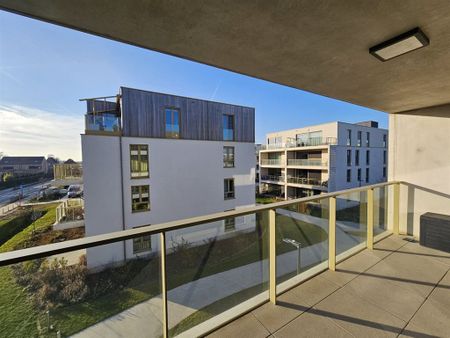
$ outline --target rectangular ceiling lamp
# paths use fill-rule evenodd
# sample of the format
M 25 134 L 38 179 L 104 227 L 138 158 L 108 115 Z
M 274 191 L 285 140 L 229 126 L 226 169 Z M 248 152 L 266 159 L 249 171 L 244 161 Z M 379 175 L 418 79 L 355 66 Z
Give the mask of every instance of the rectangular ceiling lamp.
M 429 40 L 423 32 L 418 28 L 416 28 L 391 39 L 381 43 L 369 49 L 370 54 L 371 54 L 383 62 L 407 53 L 421 48 L 426 46 L 429 44 Z

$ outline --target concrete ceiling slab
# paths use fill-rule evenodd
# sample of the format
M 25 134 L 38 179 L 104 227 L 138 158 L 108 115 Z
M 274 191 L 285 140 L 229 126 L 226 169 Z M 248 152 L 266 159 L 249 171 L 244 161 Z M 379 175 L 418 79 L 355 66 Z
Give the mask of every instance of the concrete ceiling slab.
M 135 0 L 126 1 L 92 0 L 0 0 L 0 8 L 20 14 L 161 52 L 173 55 L 360 105 L 392 113 L 445 104 L 450 102 L 450 0 L 371 0 L 245 1 L 161 0 L 157 1 Z M 385 62 L 380 61 L 368 53 L 370 47 L 411 29 L 419 26 L 431 40 L 429 46 Z

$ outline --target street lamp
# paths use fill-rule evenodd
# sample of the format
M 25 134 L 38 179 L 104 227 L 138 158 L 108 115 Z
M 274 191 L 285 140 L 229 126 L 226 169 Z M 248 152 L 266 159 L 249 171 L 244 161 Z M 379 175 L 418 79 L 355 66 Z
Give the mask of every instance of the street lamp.
M 295 239 L 283 238 L 283 242 L 293 245 L 295 247 L 296 247 L 298 253 L 297 260 L 297 274 L 299 274 L 301 269 L 301 243 L 294 240 Z

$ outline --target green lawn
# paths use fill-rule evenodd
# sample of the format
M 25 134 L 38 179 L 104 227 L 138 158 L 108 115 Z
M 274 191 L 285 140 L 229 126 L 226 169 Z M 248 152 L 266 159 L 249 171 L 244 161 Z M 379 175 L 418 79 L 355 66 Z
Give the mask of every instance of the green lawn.
M 120 286 L 108 293 L 96 298 L 87 299 L 75 304 L 56 307 L 50 311 L 50 321 L 65 336 L 73 334 L 100 321 L 123 311 L 160 293 L 159 259 L 151 259 L 130 261 L 125 267 L 109 270 L 121 281 L 116 283 Z M 225 239 L 209 241 L 200 246 L 191 246 L 167 256 L 168 289 L 171 289 L 191 281 L 268 258 L 268 242 L 267 213 L 259 213 L 256 230 L 245 233 L 240 232 Z M 9 268 L 1 269 L 0 290 L 9 290 L 0 294 L 1 311 L 9 315 L 0 323 L 0 336 L 16 337 L 32 337 L 37 335 L 37 317 L 43 330 L 39 333 L 46 337 L 54 337 L 56 333 L 46 334 L 46 317 L 43 312 L 36 309 L 26 291 L 17 287 Z M 277 255 L 294 249 L 282 241 L 283 237 L 293 238 L 303 243 L 305 247 L 326 240 L 326 233 L 319 227 L 279 215 L 276 220 L 277 224 Z M 29 242 L 33 231 L 48 228 L 55 220 L 55 208 L 49 208 L 45 215 L 0 246 L 1 253 L 24 245 Z M 245 299 L 262 291 L 261 287 L 255 287 L 221 301 L 204 311 L 200 311 L 193 320 L 180 324 L 184 327 L 195 324 L 207 312 L 209 317 L 234 305 Z M 102 280 L 102 274 L 90 276 Z M 20 332 L 17 326 L 17 321 L 21 321 Z
M 270 197 L 256 197 L 255 200 L 257 204 L 268 204 L 277 202 L 276 198 Z
M 0 246 L 10 239 L 12 237 L 21 231 L 25 228 L 32 223 L 31 213 L 27 211 L 23 210 L 18 212 L 13 216 L 9 216 L 4 219 L 0 219 Z

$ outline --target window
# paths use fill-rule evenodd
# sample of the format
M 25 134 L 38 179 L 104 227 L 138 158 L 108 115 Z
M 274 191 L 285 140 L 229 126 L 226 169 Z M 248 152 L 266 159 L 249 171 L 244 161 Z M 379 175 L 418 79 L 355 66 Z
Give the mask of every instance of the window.
M 231 199 L 235 197 L 234 184 L 234 179 L 230 179 L 224 179 L 224 199 Z
M 171 138 L 179 138 L 180 136 L 180 124 L 179 120 L 180 114 L 179 110 L 172 108 L 166 108 L 165 111 L 165 116 L 166 134 L 165 132 L 166 137 Z
M 131 188 L 132 200 L 132 212 L 136 212 L 149 211 L 150 209 L 149 189 L 149 185 L 144 185 L 140 186 L 132 186 Z
M 130 145 L 130 166 L 131 178 L 145 178 L 149 177 L 148 153 L 148 145 L 144 145 Z
M 233 141 L 234 139 L 234 116 L 232 115 L 223 114 L 223 140 L 226 141 Z
M 387 136 L 385 133 L 383 136 L 383 147 L 386 148 L 387 146 Z
M 368 149 L 366 152 L 366 165 L 370 165 L 370 152 Z
M 234 167 L 234 147 L 224 146 L 223 149 L 223 165 L 225 168 L 229 168 Z
M 366 178 L 365 176 L 366 183 L 369 182 L 369 168 L 366 168 Z
M 383 164 L 386 164 L 387 157 L 386 159 L 387 155 L 387 154 L 385 150 L 383 152 Z
M 232 231 L 236 229 L 235 226 L 235 218 L 233 217 L 229 218 L 226 218 L 224 221 L 224 232 L 228 232 Z
M 358 166 L 359 166 L 359 150 L 356 150 L 355 153 L 355 165 Z
M 351 146 L 351 130 L 349 129 L 347 129 L 347 146 Z
M 361 147 L 362 143 L 362 131 L 358 131 L 357 134 L 357 146 L 360 147 Z
M 351 166 L 351 150 L 347 150 L 347 165 L 350 166 Z
M 347 169 L 347 182 L 351 182 L 351 169 Z
M 360 182 L 361 180 L 361 168 L 358 168 L 357 173 L 357 181 Z
M 141 253 L 144 252 L 151 251 L 151 235 L 144 235 L 144 236 L 136 238 L 133 238 L 133 254 Z
M 370 147 L 370 134 L 371 133 L 367 132 L 366 137 L 366 147 Z
M 383 176 L 385 179 L 386 175 L 386 167 L 383 167 Z

